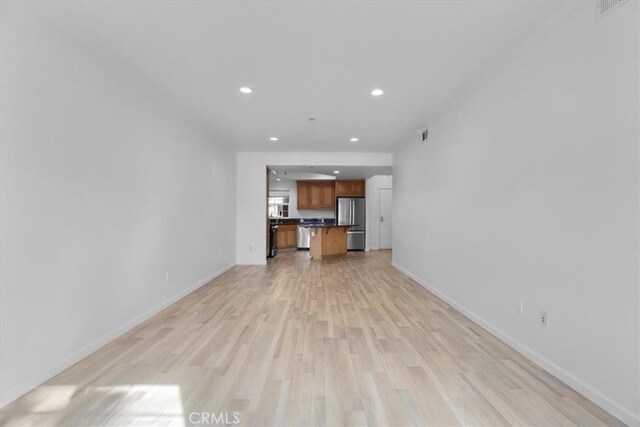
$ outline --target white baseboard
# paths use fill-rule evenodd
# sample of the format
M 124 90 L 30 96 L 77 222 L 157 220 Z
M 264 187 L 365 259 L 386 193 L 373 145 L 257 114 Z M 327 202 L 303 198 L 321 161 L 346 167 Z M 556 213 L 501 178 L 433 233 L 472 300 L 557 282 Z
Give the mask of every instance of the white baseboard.
M 147 320 L 159 312 L 227 271 L 235 266 L 235 264 L 229 264 L 216 272 L 202 279 L 193 285 L 122 324 L 113 330 L 73 353 L 50 368 L 44 370 L 38 375 L 38 379 L 17 386 L 2 394 L 0 404 L 0 408 L 20 397 L 81 360 L 110 342 L 124 333 Z
M 235 265 L 242 266 L 248 266 L 267 265 L 267 261 L 266 257 L 258 257 L 254 259 L 246 258 L 241 258 L 237 257 Z
M 589 399 L 622 421 L 630 426 L 640 426 L 640 414 L 635 414 L 628 408 L 618 403 L 595 388 L 572 374 L 504 332 L 470 310 L 460 304 L 428 283 L 396 263 L 392 262 L 394 267 L 437 296 L 443 300 L 477 324 L 504 342 L 515 350 Z

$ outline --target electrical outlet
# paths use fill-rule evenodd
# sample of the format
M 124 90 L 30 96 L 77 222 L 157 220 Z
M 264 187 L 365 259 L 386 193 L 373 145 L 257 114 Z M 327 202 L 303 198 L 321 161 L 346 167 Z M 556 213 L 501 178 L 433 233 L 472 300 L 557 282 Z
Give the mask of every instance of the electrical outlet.
M 166 272 L 165 275 L 166 282 L 169 282 L 169 272 Z
M 540 311 L 540 323 L 541 325 L 546 327 L 549 326 L 549 322 L 548 313 L 545 311 Z
M 517 300 L 516 301 L 516 308 L 517 312 L 519 315 L 523 315 L 523 301 Z

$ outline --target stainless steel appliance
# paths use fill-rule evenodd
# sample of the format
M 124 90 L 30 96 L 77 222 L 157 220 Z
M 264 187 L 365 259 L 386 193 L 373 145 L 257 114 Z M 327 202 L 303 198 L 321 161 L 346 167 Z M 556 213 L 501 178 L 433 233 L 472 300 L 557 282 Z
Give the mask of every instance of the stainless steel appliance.
M 356 226 L 348 230 L 347 235 L 347 250 L 365 250 L 365 231 L 366 227 L 365 223 L 366 219 L 365 214 L 365 198 L 361 197 L 339 197 L 337 205 L 337 225 L 348 225 L 355 224 Z
M 298 225 L 297 236 L 297 249 L 309 249 L 310 245 L 310 230 L 309 225 Z

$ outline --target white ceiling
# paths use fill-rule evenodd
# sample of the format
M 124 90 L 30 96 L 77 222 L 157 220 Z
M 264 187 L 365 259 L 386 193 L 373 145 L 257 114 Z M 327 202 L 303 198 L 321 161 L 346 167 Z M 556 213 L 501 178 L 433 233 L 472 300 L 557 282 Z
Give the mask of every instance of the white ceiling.
M 127 72 L 152 83 L 152 87 L 212 133 L 219 135 L 237 151 L 377 151 L 388 152 L 411 136 L 480 73 L 513 50 L 518 43 L 557 11 L 562 2 L 550 1 L 449 0 L 445 1 L 283 1 L 276 2 L 132 1 L 58 2 L 50 5 L 63 15 L 68 27 L 85 45 L 96 45 L 100 60 L 126 68 Z M 374 98 L 369 93 L 375 87 L 386 91 L 382 97 Z M 238 89 L 242 86 L 252 87 L 253 94 L 243 96 Z M 347 143 L 352 135 L 361 139 L 358 144 Z M 278 143 L 269 142 L 270 135 L 279 137 Z
M 392 175 L 392 166 L 277 166 L 271 167 L 270 165 L 270 170 L 277 172 L 270 175 L 270 182 L 276 179 L 307 180 L 334 179 L 368 179 L 376 175 Z M 338 174 L 333 173 L 337 170 Z

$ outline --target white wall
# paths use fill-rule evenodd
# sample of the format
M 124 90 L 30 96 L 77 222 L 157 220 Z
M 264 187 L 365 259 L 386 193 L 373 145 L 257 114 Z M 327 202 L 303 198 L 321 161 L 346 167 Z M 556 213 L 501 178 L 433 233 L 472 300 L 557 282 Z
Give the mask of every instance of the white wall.
M 367 219 L 366 232 L 366 246 L 367 250 L 377 250 L 380 248 L 379 239 L 379 216 L 379 189 L 391 189 L 393 186 L 393 181 L 392 176 L 382 175 L 376 175 L 366 180 L 366 215 Z
M 640 424 L 639 277 L 639 38 L 639 2 L 631 2 L 596 24 L 592 1 L 577 5 L 551 27 L 442 119 L 432 122 L 428 144 L 409 143 L 394 156 L 394 260 L 396 264 L 584 394 L 628 423 Z M 549 310 L 550 327 L 543 327 L 538 323 L 539 310 Z M 516 314 L 515 300 L 524 300 L 525 316 Z
M 297 185 L 295 180 L 285 179 L 281 181 L 270 180 L 270 190 L 288 190 L 290 195 L 289 218 L 328 218 L 333 219 L 335 216 L 335 210 L 317 210 L 307 209 L 297 210 Z
M 162 97 L 143 91 L 137 81 L 120 79 L 129 71 L 116 69 L 103 50 L 86 51 L 71 34 L 62 33 L 30 12 L 35 8 L 45 14 L 46 4 L 25 2 L 19 7 L 2 5 L 1 98 L 1 297 L 0 404 L 7 403 L 94 350 L 235 262 L 235 154 L 208 138 L 157 100 Z
M 392 166 L 392 154 L 385 153 L 288 153 L 239 153 L 237 159 L 237 202 L 236 263 L 241 264 L 250 264 L 261 265 L 266 263 L 266 165 L 275 166 L 298 165 L 367 166 Z

